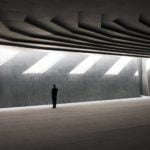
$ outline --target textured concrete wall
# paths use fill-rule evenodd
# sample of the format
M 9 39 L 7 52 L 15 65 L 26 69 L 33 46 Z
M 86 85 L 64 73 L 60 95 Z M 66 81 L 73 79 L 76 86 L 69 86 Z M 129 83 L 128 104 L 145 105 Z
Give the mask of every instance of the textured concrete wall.
M 146 63 L 147 59 L 142 59 L 142 95 L 150 96 L 148 95 L 150 94 L 149 87 L 149 76 L 148 78 L 149 74 L 148 76 L 149 72 L 147 72 L 146 65 Z
M 121 98 L 136 97 L 140 96 L 140 90 L 139 77 L 135 76 L 134 75 L 138 68 L 137 59 L 133 58 L 131 62 L 121 71 L 119 75 L 104 75 L 111 67 L 120 57 L 118 56 L 111 56 L 105 55 L 89 70 L 85 74 L 81 75 L 71 75 L 68 73 L 88 56 L 87 54 L 75 53 L 66 53 L 66 56 L 59 62 L 43 74 L 22 74 L 23 72 L 37 62 L 42 58 L 48 54 L 46 52 L 38 51 L 21 51 L 18 55 L 11 59 L 6 63 L 0 66 L 0 107 L 12 107 L 17 106 L 36 105 L 47 104 L 51 103 L 51 89 L 53 84 L 55 83 L 59 89 L 58 98 L 59 103 L 66 103 L 83 101 L 104 100 L 108 99 Z

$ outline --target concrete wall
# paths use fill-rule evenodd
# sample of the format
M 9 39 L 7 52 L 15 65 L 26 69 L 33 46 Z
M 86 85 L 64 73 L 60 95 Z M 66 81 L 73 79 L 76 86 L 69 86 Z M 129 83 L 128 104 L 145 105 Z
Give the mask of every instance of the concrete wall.
M 142 95 L 149 96 L 150 96 L 150 69 L 147 69 L 148 66 L 147 65 L 150 65 L 149 63 L 149 59 L 145 58 L 143 58 L 142 61 Z M 148 61 L 148 64 L 147 63 Z
M 47 52 L 37 51 L 20 51 L 16 56 L 8 61 L 4 64 L 0 66 L 0 107 L 12 107 L 17 106 L 36 105 L 47 104 L 51 103 L 51 89 L 53 84 L 55 83 L 59 89 L 58 99 L 59 103 L 66 103 L 84 101 L 104 100 L 111 99 L 119 98 L 138 97 L 141 95 L 140 90 L 139 77 L 134 75 L 138 68 L 137 58 L 133 58 L 127 66 L 117 75 L 104 75 L 120 57 L 118 56 L 113 56 L 103 55 L 101 59 L 90 69 L 84 74 L 80 74 L 72 75 L 68 73 L 87 57 L 88 57 L 88 54 L 76 53 L 67 53 L 66 51 L 66 56 L 59 62 L 43 74 L 21 74 L 26 70 L 42 58 L 48 54 Z

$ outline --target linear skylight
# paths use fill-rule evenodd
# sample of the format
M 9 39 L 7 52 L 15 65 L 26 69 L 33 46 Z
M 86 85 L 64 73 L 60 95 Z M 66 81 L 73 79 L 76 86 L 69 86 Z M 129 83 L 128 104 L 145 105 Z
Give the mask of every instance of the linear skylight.
M 93 54 L 89 56 L 84 60 L 76 67 L 69 73 L 71 74 L 83 74 L 89 70 L 102 56 L 101 55 Z
M 124 56 L 122 57 L 106 72 L 106 75 L 118 75 L 123 69 L 131 60 L 133 58 Z
M 0 47 L 0 65 L 3 65 L 4 64 L 17 55 L 19 52 L 14 50 L 10 50 L 3 48 L 2 50 Z
M 25 74 L 41 74 L 45 72 L 58 62 L 65 56 L 65 54 L 61 52 L 52 52 L 50 53 L 41 59 L 36 63 L 24 72 L 22 73 Z

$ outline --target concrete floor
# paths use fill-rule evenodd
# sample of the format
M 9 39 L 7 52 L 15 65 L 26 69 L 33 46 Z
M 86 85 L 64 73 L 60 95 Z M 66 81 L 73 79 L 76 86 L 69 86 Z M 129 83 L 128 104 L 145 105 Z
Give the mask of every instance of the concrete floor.
M 59 106 L 55 110 L 48 107 L 42 107 L 23 109 L 0 109 L 0 150 L 150 150 L 150 98 L 137 98 L 137 99 L 117 101 L 99 102 L 89 104 L 69 105 L 63 105 Z

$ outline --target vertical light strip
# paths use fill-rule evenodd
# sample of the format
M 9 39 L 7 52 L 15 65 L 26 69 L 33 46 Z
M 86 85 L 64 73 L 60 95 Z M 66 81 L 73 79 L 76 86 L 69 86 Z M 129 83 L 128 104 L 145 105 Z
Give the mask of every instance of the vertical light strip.
M 134 75 L 134 76 L 138 76 L 139 74 L 137 70 Z
M 89 70 L 102 56 L 100 55 L 94 55 L 94 54 L 89 56 L 84 60 L 76 67 L 69 73 L 71 74 L 83 74 Z
M 115 75 L 119 74 L 124 67 L 130 62 L 132 58 L 130 57 L 124 57 L 126 56 L 121 57 L 107 72 L 106 71 L 106 75 Z
M 150 68 L 150 59 L 147 59 L 146 62 L 146 70 L 147 72 Z
M 52 52 L 50 53 L 44 57 L 28 69 L 24 72 L 22 73 L 25 74 L 41 74 L 45 72 L 58 62 L 65 56 L 65 54 L 61 52 Z
M 9 49 L 11 50 L 9 50 L 5 48 L 2 49 L 2 51 L 0 47 L 0 65 L 3 65 L 4 64 L 14 57 L 20 52 L 13 50 Z

